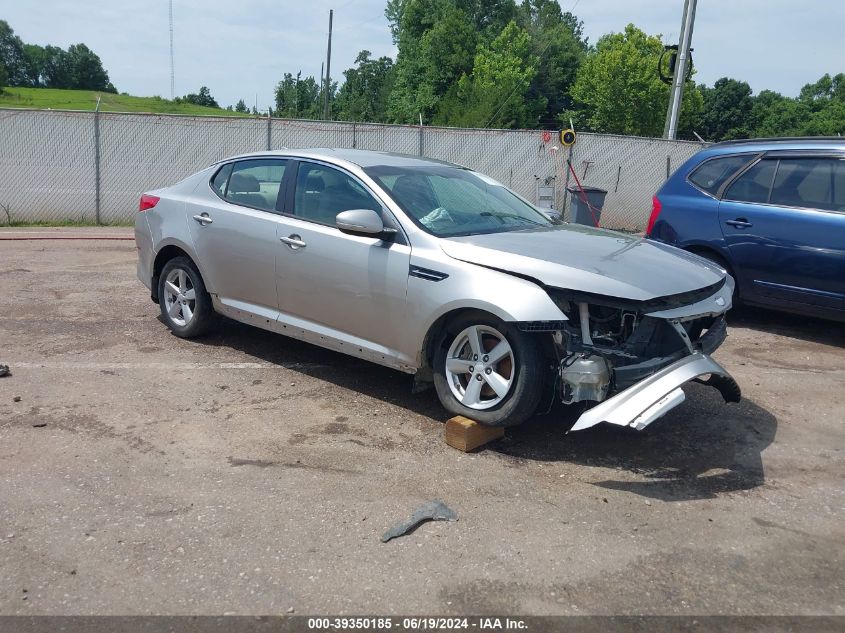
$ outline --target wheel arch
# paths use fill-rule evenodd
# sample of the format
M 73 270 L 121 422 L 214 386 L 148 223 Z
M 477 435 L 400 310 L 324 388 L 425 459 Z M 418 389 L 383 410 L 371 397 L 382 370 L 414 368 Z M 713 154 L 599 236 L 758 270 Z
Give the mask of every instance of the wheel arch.
M 740 297 L 740 282 L 735 272 L 735 268 L 727 252 L 710 244 L 691 244 L 682 249 L 686 251 L 717 262 L 725 267 L 729 275 L 733 278 L 735 285 L 735 301 Z
M 514 319 L 508 315 L 501 312 L 492 306 L 463 306 L 450 309 L 436 318 L 429 327 L 423 340 L 423 344 L 421 348 L 420 369 L 423 373 L 420 377 L 427 376 L 433 366 L 434 356 L 438 346 L 443 341 L 446 324 L 459 318 L 475 314 L 484 317 L 493 317 L 512 325 L 523 322 Z M 533 336 L 540 336 L 549 332 L 535 332 Z
M 186 257 L 196 266 L 205 283 L 205 278 L 196 260 L 182 245 L 174 243 L 170 243 L 159 249 L 154 258 L 151 273 L 151 299 L 158 304 L 159 299 L 158 294 L 158 285 L 161 272 L 167 262 L 177 257 Z

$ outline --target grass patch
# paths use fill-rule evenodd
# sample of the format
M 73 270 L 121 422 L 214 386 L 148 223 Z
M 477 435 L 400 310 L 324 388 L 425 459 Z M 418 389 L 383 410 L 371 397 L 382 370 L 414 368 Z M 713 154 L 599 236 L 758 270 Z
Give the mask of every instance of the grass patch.
M 9 107 L 35 109 L 75 110 L 94 111 L 98 95 L 101 99 L 100 112 L 134 112 L 170 114 L 243 117 L 252 115 L 185 103 L 178 103 L 159 97 L 140 97 L 93 91 L 38 88 L 6 87 L 0 93 L 0 107 Z

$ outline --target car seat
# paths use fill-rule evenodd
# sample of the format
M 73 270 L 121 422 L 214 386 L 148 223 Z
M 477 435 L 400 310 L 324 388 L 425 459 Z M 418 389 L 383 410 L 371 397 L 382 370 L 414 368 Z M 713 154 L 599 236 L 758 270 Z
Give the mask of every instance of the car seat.
M 231 175 L 227 191 L 227 197 L 233 202 L 266 209 L 272 207 L 268 203 L 267 199 L 260 193 L 260 184 L 257 178 L 249 174 L 235 173 Z

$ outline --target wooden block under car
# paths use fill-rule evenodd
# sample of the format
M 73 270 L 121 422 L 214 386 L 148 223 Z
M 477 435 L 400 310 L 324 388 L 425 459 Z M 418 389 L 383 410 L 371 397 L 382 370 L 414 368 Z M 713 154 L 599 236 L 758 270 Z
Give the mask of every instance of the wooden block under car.
M 445 429 L 445 440 L 448 445 L 464 452 L 469 452 L 481 446 L 504 436 L 504 428 L 485 426 L 463 416 L 455 416 L 447 421 Z

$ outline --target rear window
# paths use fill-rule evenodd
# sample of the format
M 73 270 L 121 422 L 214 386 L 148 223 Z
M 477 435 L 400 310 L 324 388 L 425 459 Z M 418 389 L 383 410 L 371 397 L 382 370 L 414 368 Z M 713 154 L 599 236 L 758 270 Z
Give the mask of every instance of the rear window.
M 845 192 L 842 188 L 845 184 L 845 161 L 836 159 L 822 158 L 817 159 L 801 158 L 799 159 L 782 159 L 779 164 L 771 195 L 771 203 L 776 205 L 840 211 L 845 210 Z
M 694 170 L 689 176 L 689 180 L 700 189 L 715 196 L 720 188 L 729 178 L 753 159 L 754 155 L 729 155 L 707 160 Z

